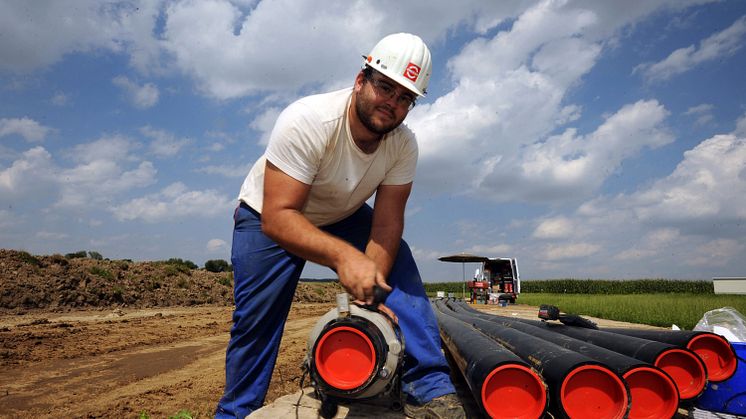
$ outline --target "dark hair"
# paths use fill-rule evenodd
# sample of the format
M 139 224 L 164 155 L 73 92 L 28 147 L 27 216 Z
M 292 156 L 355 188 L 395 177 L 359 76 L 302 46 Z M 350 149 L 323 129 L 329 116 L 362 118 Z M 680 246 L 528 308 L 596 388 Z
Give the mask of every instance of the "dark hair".
M 371 67 L 367 65 L 366 64 L 362 71 L 364 78 L 369 80 L 377 71 Z

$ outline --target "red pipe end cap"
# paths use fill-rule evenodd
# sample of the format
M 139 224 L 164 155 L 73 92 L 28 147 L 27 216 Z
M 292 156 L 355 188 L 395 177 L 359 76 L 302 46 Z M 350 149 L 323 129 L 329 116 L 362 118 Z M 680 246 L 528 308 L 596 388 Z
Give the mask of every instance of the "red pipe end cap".
M 696 353 L 702 360 L 706 367 L 709 381 L 718 382 L 723 381 L 733 376 L 736 370 L 737 364 L 737 359 L 735 354 L 727 340 L 718 335 L 714 334 L 705 333 L 696 336 L 689 341 L 687 348 Z
M 536 373 L 526 366 L 518 364 L 506 364 L 493 369 L 484 381 L 481 392 L 482 404 L 490 417 L 507 417 L 519 419 L 539 418 L 545 410 L 547 402 L 546 387 L 543 381 Z
M 629 419 L 647 419 L 670 418 L 675 416 L 680 401 L 677 388 L 672 379 L 659 369 L 650 367 L 638 367 L 627 372 L 623 377 L 628 385 L 631 397 L 631 406 L 629 414 Z
M 702 393 L 707 381 L 707 377 L 704 365 L 697 355 L 690 351 L 682 349 L 670 349 L 660 354 L 655 363 L 656 366 L 664 371 L 672 378 L 678 389 L 679 395 L 682 400 L 693 399 Z
M 369 379 L 375 368 L 376 354 L 372 342 L 362 331 L 348 326 L 340 326 L 328 330 L 319 340 L 316 346 L 315 357 L 315 366 L 322 379 L 329 385 L 341 390 L 352 390 L 364 384 Z
M 571 371 L 562 383 L 560 395 L 560 401 L 565 411 L 569 417 L 588 418 L 624 418 L 629 408 L 629 395 L 622 380 L 609 369 L 596 365 L 585 365 Z

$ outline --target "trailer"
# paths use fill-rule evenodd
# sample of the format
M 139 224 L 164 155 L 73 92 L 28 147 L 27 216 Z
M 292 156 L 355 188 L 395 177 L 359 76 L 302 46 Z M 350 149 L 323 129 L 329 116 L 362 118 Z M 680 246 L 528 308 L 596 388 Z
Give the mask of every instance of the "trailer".
M 469 300 L 473 303 L 482 303 L 486 304 L 504 302 L 515 303 L 517 297 L 520 293 L 520 277 L 516 258 L 504 257 L 490 257 L 462 253 L 458 254 L 440 257 L 439 261 L 452 262 L 469 263 L 480 263 L 471 281 L 465 280 L 465 288 L 469 288 Z

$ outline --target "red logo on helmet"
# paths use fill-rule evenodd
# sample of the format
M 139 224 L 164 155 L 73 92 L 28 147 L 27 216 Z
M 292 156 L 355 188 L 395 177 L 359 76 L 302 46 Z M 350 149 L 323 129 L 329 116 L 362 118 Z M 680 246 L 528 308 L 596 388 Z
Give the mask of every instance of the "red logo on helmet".
M 416 82 L 420 72 L 420 67 L 413 63 L 409 63 L 406 68 L 403 74 L 405 78 L 406 78 L 414 82 Z

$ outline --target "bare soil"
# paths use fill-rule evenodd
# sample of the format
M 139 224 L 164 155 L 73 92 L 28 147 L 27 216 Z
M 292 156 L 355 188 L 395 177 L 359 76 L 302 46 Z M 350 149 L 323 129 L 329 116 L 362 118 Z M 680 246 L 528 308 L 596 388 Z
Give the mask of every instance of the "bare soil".
M 185 410 L 198 419 L 211 417 L 224 386 L 224 358 L 232 320 L 231 284 L 225 282 L 228 274 L 206 272 L 202 270 L 180 270 L 168 264 L 154 262 L 98 261 L 87 259 L 66 259 L 61 256 L 34 256 L 21 252 L 0 250 L 0 418 L 41 418 L 52 417 L 93 418 L 138 418 L 143 412 L 152 418 L 167 418 Z M 307 337 L 318 318 L 333 307 L 334 296 L 342 289 L 335 283 L 300 283 L 287 324 L 267 399 L 268 403 L 299 390 Z M 483 306 L 479 308 L 505 315 L 535 318 L 537 307 L 513 305 L 507 307 Z
M 211 417 L 224 386 L 224 360 L 232 319 L 232 285 L 229 273 L 214 273 L 161 262 L 143 262 L 96 260 L 85 258 L 68 259 L 60 255 L 42 256 L 0 249 L 0 418 L 98 417 L 137 418 L 143 412 L 152 418 L 165 418 L 183 411 L 200 418 Z M 267 401 L 298 390 L 307 337 L 316 320 L 333 306 L 334 297 L 341 289 L 337 283 L 300 283 L 296 292 Z

